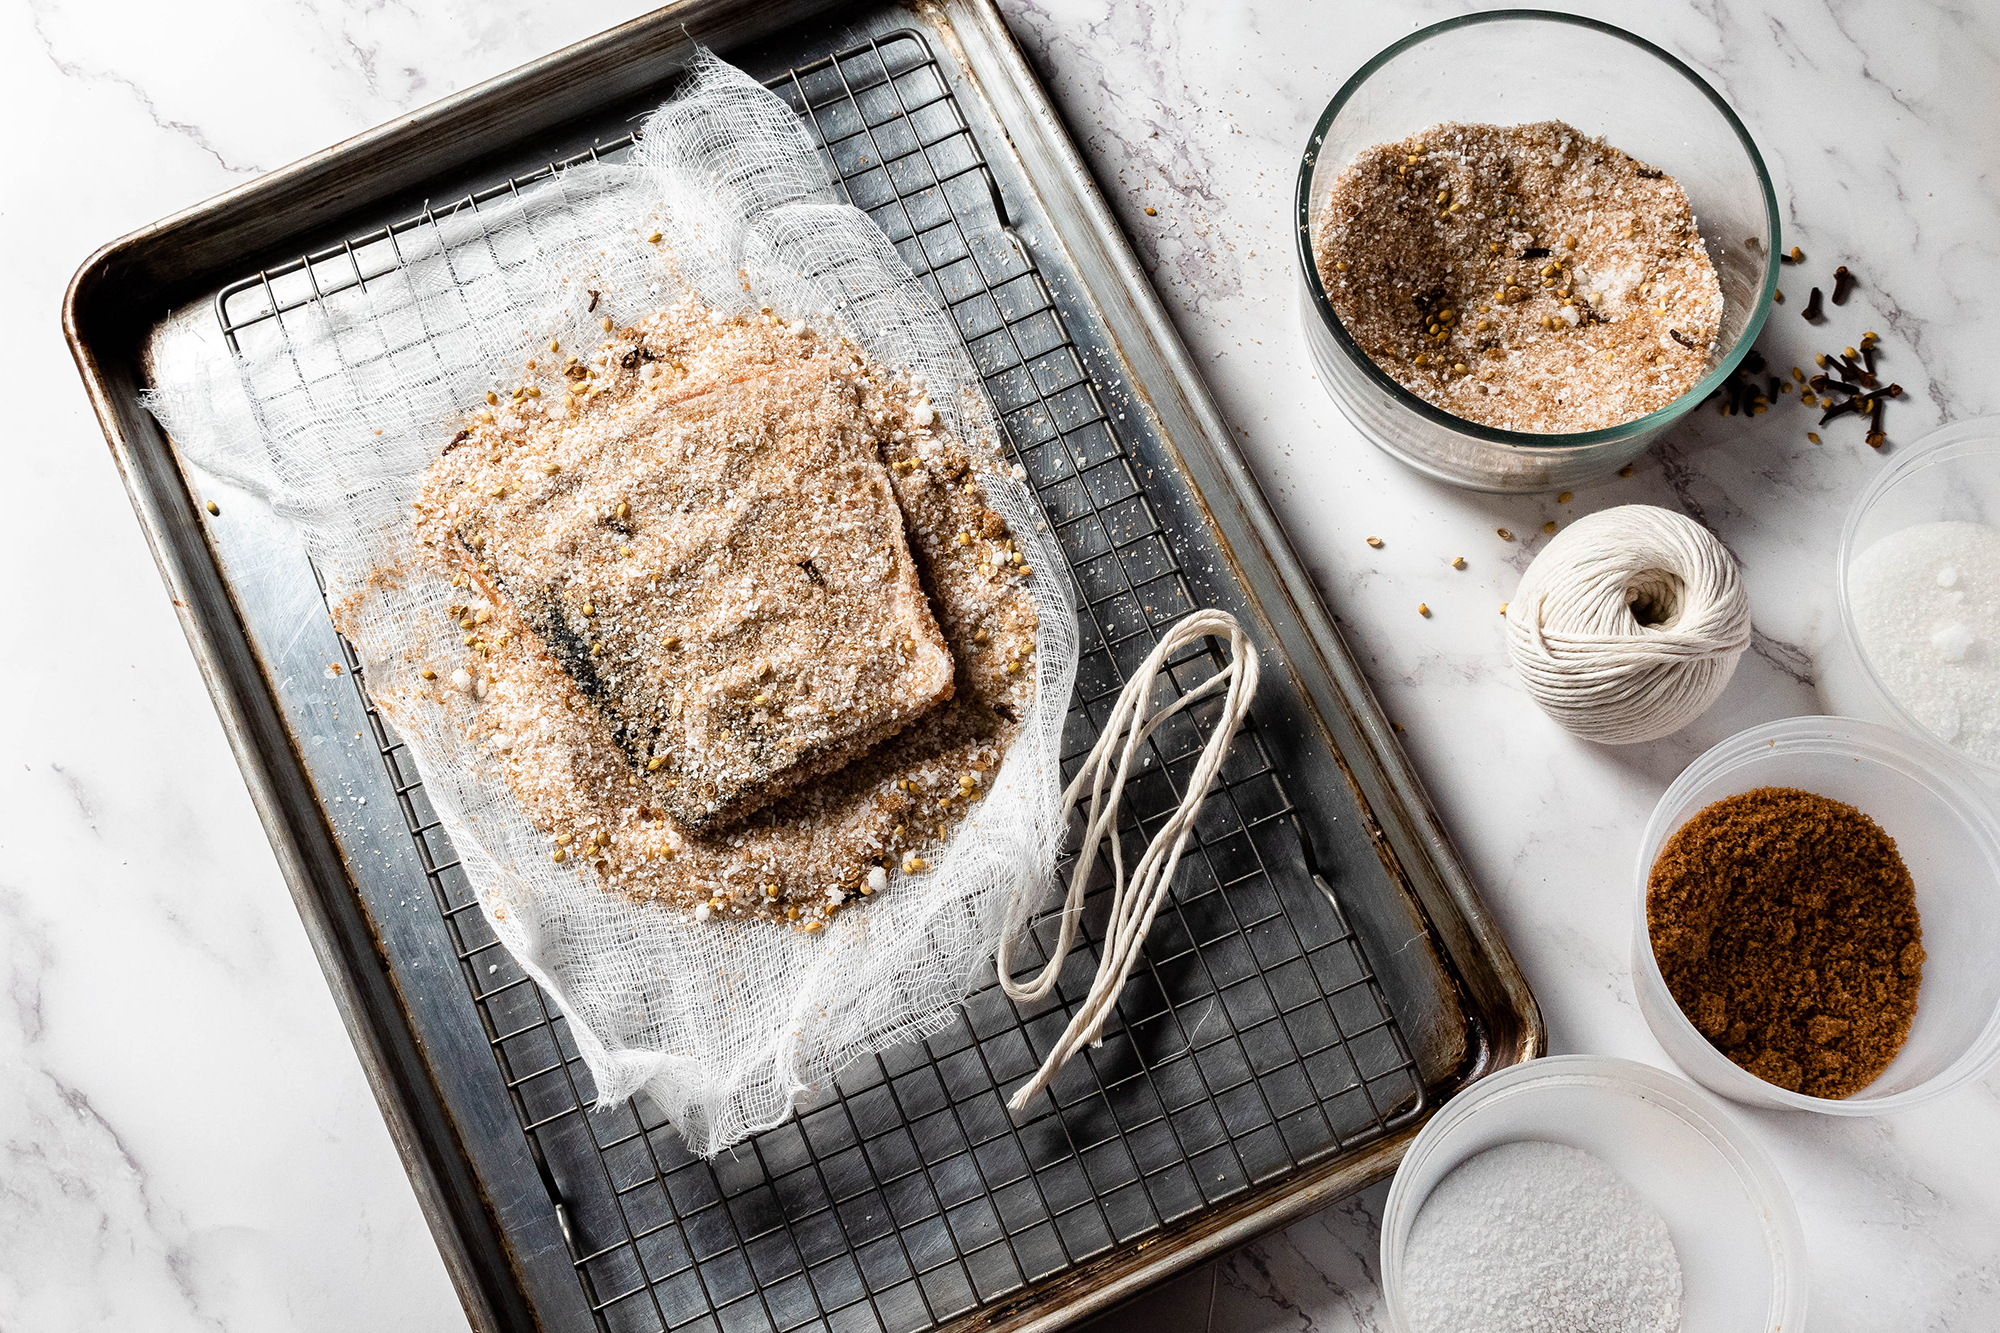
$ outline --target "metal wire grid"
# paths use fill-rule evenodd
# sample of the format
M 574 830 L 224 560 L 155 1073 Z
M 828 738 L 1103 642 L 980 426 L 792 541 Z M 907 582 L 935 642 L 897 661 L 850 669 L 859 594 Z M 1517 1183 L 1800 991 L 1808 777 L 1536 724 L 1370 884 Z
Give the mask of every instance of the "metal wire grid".
M 660 1116 L 635 1105 L 586 1116 L 594 1092 L 563 1017 L 496 941 L 421 786 L 411 756 L 370 704 L 369 719 L 531 1152 L 557 1209 L 580 1281 L 602 1329 L 917 1333 L 1104 1255 L 1396 1127 L 1422 1111 L 1423 1082 L 1357 940 L 1317 875 L 1261 737 L 1245 727 L 1119 1009 L 1122 1025 L 1068 1068 L 1018 1125 L 1003 1102 L 1034 1071 L 1090 984 L 1106 908 L 1100 883 L 1055 996 L 1019 1012 L 988 978 L 943 1034 L 863 1061 L 781 1126 L 708 1163 L 692 1156 Z M 1128 672 L 1194 600 L 1177 558 L 1032 257 L 1009 229 L 997 185 L 922 35 L 902 30 L 792 70 L 771 85 L 808 123 L 843 193 L 876 221 L 959 324 L 1071 567 L 1084 645 L 1065 740 L 1066 772 L 1087 752 Z M 388 271 L 400 260 L 396 236 L 630 145 L 628 138 L 235 283 L 216 302 L 227 335 Z M 1128 837 L 1148 837 L 1175 808 L 1220 701 L 1190 709 L 1154 735 L 1150 767 L 1129 789 Z M 1172 689 L 1191 690 L 1223 665 L 1212 648 L 1189 650 L 1172 664 Z M 229 303 L 248 294 L 264 300 L 236 319 Z

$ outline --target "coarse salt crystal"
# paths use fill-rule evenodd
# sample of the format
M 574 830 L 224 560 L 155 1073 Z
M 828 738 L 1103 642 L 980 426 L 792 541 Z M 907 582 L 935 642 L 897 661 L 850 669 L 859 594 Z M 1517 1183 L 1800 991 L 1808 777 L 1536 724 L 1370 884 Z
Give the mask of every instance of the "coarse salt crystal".
M 867 886 L 871 893 L 884 891 L 887 886 L 887 876 L 885 870 L 879 866 L 869 869 L 866 880 Z
M 1946 661 L 1956 662 L 1964 660 L 1968 651 L 1976 641 L 1976 635 L 1963 623 L 1954 623 L 1939 630 L 1932 635 L 1930 641 Z

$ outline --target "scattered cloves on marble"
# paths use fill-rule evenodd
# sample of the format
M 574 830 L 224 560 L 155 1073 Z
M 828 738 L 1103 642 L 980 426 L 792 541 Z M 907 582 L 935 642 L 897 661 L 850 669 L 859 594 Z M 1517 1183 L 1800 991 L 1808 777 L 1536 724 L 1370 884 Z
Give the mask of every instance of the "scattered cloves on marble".
M 1874 369 L 1878 355 L 1877 337 L 1871 332 L 1862 337 L 1860 349 L 1850 348 L 1815 355 L 1815 363 L 1830 372 L 1810 377 L 1807 385 L 1820 395 L 1820 404 L 1824 409 L 1819 424 L 1823 425 L 1840 416 L 1852 414 L 1865 417 L 1868 423 L 1865 439 L 1870 446 L 1879 449 L 1887 443 L 1883 422 L 1884 409 L 1888 399 L 1900 397 L 1903 389 L 1897 383 L 1882 389 Z M 1835 402 L 1833 395 L 1844 395 L 1843 401 Z
M 1816 323 L 1823 322 L 1824 316 L 1822 305 L 1822 292 L 1820 288 L 1813 287 L 1807 305 L 1801 315 L 1808 321 Z

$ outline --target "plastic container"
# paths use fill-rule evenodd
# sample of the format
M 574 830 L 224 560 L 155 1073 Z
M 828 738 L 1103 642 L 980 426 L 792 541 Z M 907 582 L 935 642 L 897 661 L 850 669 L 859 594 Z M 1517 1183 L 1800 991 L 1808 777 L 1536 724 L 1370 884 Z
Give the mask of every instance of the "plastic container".
M 1588 1151 L 1609 1166 L 1661 1215 L 1671 1233 L 1683 1274 L 1683 1333 L 1792 1333 L 1802 1327 L 1806 1310 L 1806 1257 L 1800 1223 L 1784 1181 L 1763 1149 L 1723 1107 L 1689 1083 L 1669 1073 L 1623 1059 L 1576 1055 L 1532 1060 L 1479 1080 L 1444 1106 L 1421 1131 L 1404 1157 L 1388 1196 L 1381 1236 L 1381 1270 L 1390 1330 L 1412 1333 L 1404 1298 L 1404 1257 L 1412 1225 L 1431 1192 L 1452 1169 L 1489 1148 L 1516 1141 L 1547 1141 Z
M 2000 888 L 2000 828 L 1972 767 L 1939 745 L 1886 726 L 1848 718 L 1802 717 L 1765 724 L 1737 734 L 1695 759 L 1661 797 L 1642 838 L 1635 872 L 1633 974 L 1639 1008 L 1657 1039 L 1686 1074 L 1715 1092 L 1745 1104 L 1848 1116 L 1882 1114 L 1930 1101 L 1981 1075 L 2000 1059 Z M 1703 1038 L 1669 993 L 1651 947 L 1646 915 L 1646 887 L 1651 866 L 1665 840 L 1694 814 L 1714 801 L 1762 786 L 1796 787 L 1854 805 L 1891 834 L 1912 876 L 1927 956 L 1915 1016 L 1904 1048 L 1876 1081 L 1843 1100 L 1812 1097 L 1769 1084 L 1739 1066 Z
M 1748 353 L 1769 312 L 1778 274 L 1779 214 L 1768 172 L 1748 131 L 1715 91 L 1689 67 L 1648 42 L 1608 24 L 1565 14 L 1510 9 L 1469 15 L 1426 27 L 1389 47 L 1361 68 L 1331 100 L 1312 131 L 1301 162 L 1295 202 L 1304 335 L 1321 382 L 1361 434 L 1405 463 L 1435 478 L 1482 491 L 1516 492 L 1561 489 L 1614 471 L 1705 398 Z M 1342 327 L 1325 294 L 1312 255 L 1312 221 L 1339 173 L 1363 149 L 1447 121 L 1512 124 L 1559 118 L 1667 172 L 1680 182 L 1693 208 L 1724 296 L 1720 355 L 1706 376 L 1673 404 L 1613 428 L 1573 434 L 1530 434 L 1480 425 L 1459 418 L 1409 392 L 1373 363 Z
M 1827 692 L 1842 710 L 1877 718 L 1936 741 L 1962 756 L 1980 772 L 1989 785 L 2000 784 L 2000 766 L 1964 752 L 1926 726 L 1892 694 L 1862 647 L 1851 599 L 1853 570 L 1857 558 L 1882 539 L 1908 526 L 1961 520 L 2000 527 L 2000 417 L 1986 417 L 1949 424 L 1896 454 L 1852 506 L 1841 534 L 1837 559 L 1838 596 L 1846 659 L 1827 673 Z M 1851 702 L 1842 693 L 1857 682 L 1864 696 Z

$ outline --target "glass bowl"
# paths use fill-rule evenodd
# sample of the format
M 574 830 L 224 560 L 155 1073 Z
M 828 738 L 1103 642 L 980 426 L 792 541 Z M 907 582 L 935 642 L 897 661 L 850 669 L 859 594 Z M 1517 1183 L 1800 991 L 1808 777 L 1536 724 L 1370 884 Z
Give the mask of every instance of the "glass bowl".
M 1944 744 L 1976 766 L 1989 784 L 2000 783 L 2000 753 L 1992 736 L 1979 742 L 1946 714 L 1927 709 L 1922 716 L 1894 693 L 1876 661 L 1871 660 L 1858 625 L 1854 597 L 1856 565 L 1881 539 L 1913 526 L 1956 521 L 2000 527 L 2000 417 L 1986 417 L 1946 425 L 1909 448 L 1900 450 L 1854 503 L 1842 531 L 1837 556 L 1838 599 L 1846 649 L 1852 658 L 1852 675 L 1865 683 L 1865 711 Z M 1977 651 L 2000 652 L 2000 644 L 1985 644 Z
M 1710 1090 L 1744 1104 L 1844 1116 L 1880 1115 L 1928 1102 L 1982 1075 L 2000 1059 L 2000 948 L 2000 829 L 1975 772 L 1956 755 L 1923 738 L 1870 722 L 1839 717 L 1800 717 L 1765 724 L 1739 733 L 1698 757 L 1663 794 L 1643 834 L 1635 872 L 1632 968 L 1638 1007 L 1655 1036 L 1680 1068 Z M 1737 1065 L 1700 1034 L 1669 992 L 1651 946 L 1646 909 L 1647 881 L 1665 840 L 1694 814 L 1714 801 L 1764 786 L 1794 787 L 1848 803 L 1872 818 L 1892 837 L 1913 879 L 1926 957 L 1915 1017 L 1902 1050 L 1876 1080 L 1843 1100 L 1814 1097 L 1776 1087 Z
M 1573 1054 L 1533 1060 L 1480 1079 L 1442 1108 L 1411 1143 L 1388 1194 L 1381 1234 L 1381 1274 L 1390 1330 L 1411 1333 L 1404 1292 L 1406 1248 L 1412 1225 L 1432 1190 L 1458 1165 L 1489 1148 L 1520 1141 L 1550 1141 L 1596 1155 L 1657 1211 L 1670 1230 L 1683 1273 L 1682 1333 L 1790 1332 L 1804 1325 L 1808 1269 L 1803 1234 L 1790 1193 L 1768 1155 L 1724 1107 L 1681 1078 L 1632 1061 Z
M 1435 478 L 1479 491 L 1522 492 L 1561 489 L 1616 470 L 1715 390 L 1749 351 L 1768 314 L 1777 280 L 1780 234 L 1777 202 L 1763 159 L 1743 124 L 1714 90 L 1689 67 L 1654 45 L 1608 24 L 1564 14 L 1511 9 L 1474 14 L 1425 27 L 1385 49 L 1349 79 L 1319 117 L 1302 158 L 1296 196 L 1297 245 L 1303 286 L 1300 314 L 1307 344 L 1322 384 L 1361 434 L 1405 463 Z M 1680 183 L 1693 209 L 1724 298 L 1718 357 L 1702 379 L 1672 404 L 1612 428 L 1568 434 L 1530 434 L 1472 423 L 1419 398 L 1378 367 L 1347 333 L 1328 301 L 1313 258 L 1313 220 L 1341 170 L 1368 146 L 1400 139 L 1443 121 L 1511 124 L 1560 119 L 1666 172 Z

